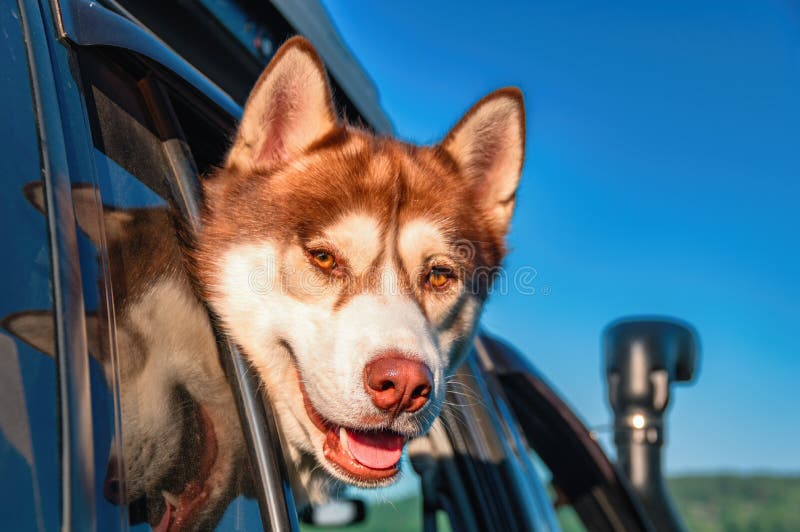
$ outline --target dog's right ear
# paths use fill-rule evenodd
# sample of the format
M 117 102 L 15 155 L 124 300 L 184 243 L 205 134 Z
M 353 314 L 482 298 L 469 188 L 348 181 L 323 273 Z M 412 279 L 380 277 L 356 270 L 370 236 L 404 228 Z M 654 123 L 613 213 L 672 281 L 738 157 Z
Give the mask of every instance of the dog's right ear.
M 227 158 L 226 166 L 247 170 L 254 167 L 268 167 L 284 162 L 301 152 L 315 141 L 336 127 L 337 121 L 327 77 L 322 63 L 311 44 L 302 37 L 294 37 L 286 42 L 278 51 L 255 85 L 247 101 L 234 144 Z

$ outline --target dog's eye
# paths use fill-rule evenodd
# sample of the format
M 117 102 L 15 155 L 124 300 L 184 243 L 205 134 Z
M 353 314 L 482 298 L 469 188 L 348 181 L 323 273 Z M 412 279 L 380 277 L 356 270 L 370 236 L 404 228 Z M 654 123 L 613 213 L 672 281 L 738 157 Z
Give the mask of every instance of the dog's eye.
M 431 269 L 428 275 L 427 282 L 429 286 L 435 289 L 442 289 L 446 287 L 452 278 L 452 272 L 446 268 L 436 267 Z
M 336 261 L 333 255 L 325 251 L 313 251 L 311 255 L 314 262 L 318 267 L 324 270 L 332 270 L 336 265 Z

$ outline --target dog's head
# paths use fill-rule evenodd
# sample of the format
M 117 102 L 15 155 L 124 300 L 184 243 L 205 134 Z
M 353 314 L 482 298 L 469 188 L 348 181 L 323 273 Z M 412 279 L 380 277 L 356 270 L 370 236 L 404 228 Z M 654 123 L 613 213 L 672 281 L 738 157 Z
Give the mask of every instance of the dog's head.
M 263 378 L 294 456 L 309 455 L 335 478 L 366 487 L 387 484 L 395 478 L 404 442 L 425 432 L 441 409 L 447 378 L 466 351 L 494 274 L 504 255 L 504 239 L 511 218 L 524 152 L 524 111 L 521 93 L 513 88 L 498 90 L 479 101 L 437 146 L 421 147 L 374 135 L 338 121 L 324 68 L 309 42 L 295 37 L 280 49 L 253 89 L 232 147 L 222 168 L 204 180 L 204 222 L 194 257 L 200 286 L 225 328 Z

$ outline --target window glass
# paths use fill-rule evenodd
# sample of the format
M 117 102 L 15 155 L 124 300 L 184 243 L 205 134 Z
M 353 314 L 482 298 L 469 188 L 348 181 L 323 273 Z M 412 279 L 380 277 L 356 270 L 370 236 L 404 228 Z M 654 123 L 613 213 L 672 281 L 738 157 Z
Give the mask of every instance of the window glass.
M 20 28 L 20 14 L 15 4 L 8 4 L 0 12 L 0 26 L 4 32 L 0 44 L 0 98 L 2 138 L 0 145 L 0 192 L 4 199 L 0 217 L 0 245 L 4 251 L 0 265 L 0 318 L 2 325 L 0 332 L 0 521 L 7 530 L 37 529 L 57 531 L 59 524 L 60 481 L 58 459 L 57 381 L 54 357 L 54 323 L 52 310 L 50 257 L 46 223 L 40 204 L 28 200 L 32 187 L 41 187 L 41 169 L 25 46 Z
M 209 479 L 227 488 L 214 493 L 193 518 L 195 526 L 225 530 L 261 529 L 256 502 L 246 496 L 249 464 L 232 397 L 223 376 L 205 312 L 195 298 L 179 262 L 181 251 L 167 209 L 165 182 L 170 178 L 162 144 L 137 84 L 146 75 L 107 57 L 82 54 L 80 63 L 95 152 L 95 163 L 110 274 L 120 379 L 123 440 L 127 493 L 119 500 L 128 502 L 131 522 L 141 527 L 179 518 L 182 507 L 192 509 L 191 491 L 199 479 Z M 343 530 L 422 530 L 422 506 L 419 481 L 407 459 L 403 466 L 404 477 L 397 485 L 381 490 L 345 490 L 342 496 L 365 510 L 365 519 Z M 212 119 L 198 114 L 190 102 L 173 93 L 171 103 L 201 173 L 220 163 L 231 132 Z M 197 467 L 209 458 L 210 445 L 216 446 L 216 460 L 211 468 Z M 81 200 L 73 190 L 75 204 L 90 204 L 88 195 Z M 81 227 L 88 239 L 101 240 L 85 227 Z M 155 443 L 167 456 L 148 450 Z M 314 530 L 313 526 L 303 524 L 303 529 Z
M 73 199 L 81 233 L 98 251 L 99 265 L 106 261 L 108 269 L 98 268 L 98 296 L 98 316 L 104 304 L 108 315 L 97 320 L 94 337 L 107 380 L 118 379 L 122 424 L 120 452 L 109 451 L 103 493 L 109 503 L 128 506 L 129 519 L 135 530 L 179 525 L 188 529 L 255 530 L 262 528 L 256 501 L 247 497 L 250 481 L 250 465 L 231 390 L 223 372 L 206 309 L 196 297 L 182 264 L 182 251 L 166 202 L 170 166 L 138 85 L 146 74 L 139 64 L 96 52 L 81 51 L 79 58 L 85 101 L 92 133 L 96 187 L 73 187 Z M 116 353 L 117 367 L 112 367 L 115 356 L 107 356 L 104 349 Z

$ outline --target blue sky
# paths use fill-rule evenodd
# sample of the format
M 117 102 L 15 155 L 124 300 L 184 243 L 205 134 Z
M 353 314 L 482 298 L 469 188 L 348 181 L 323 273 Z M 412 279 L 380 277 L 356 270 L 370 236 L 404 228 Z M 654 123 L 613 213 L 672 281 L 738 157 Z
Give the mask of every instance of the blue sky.
M 598 2 L 526 2 L 491 10 L 480 4 L 427 2 L 394 4 L 368 1 L 324 2 L 348 46 L 376 82 L 383 105 L 401 138 L 423 143 L 435 142 L 482 95 L 503 85 L 517 85 L 525 92 L 529 132 L 528 151 L 513 228 L 508 268 L 535 267 L 537 294 L 496 295 L 487 308 L 483 324 L 525 351 L 591 427 L 609 423 L 601 369 L 600 332 L 610 320 L 629 314 L 665 314 L 688 320 L 699 329 L 703 352 L 697 384 L 676 390 L 670 417 L 666 468 L 671 472 L 722 470 L 800 471 L 800 381 L 800 209 L 800 7 L 789 2 L 697 1 L 616 2 L 613 7 L 600 7 Z

